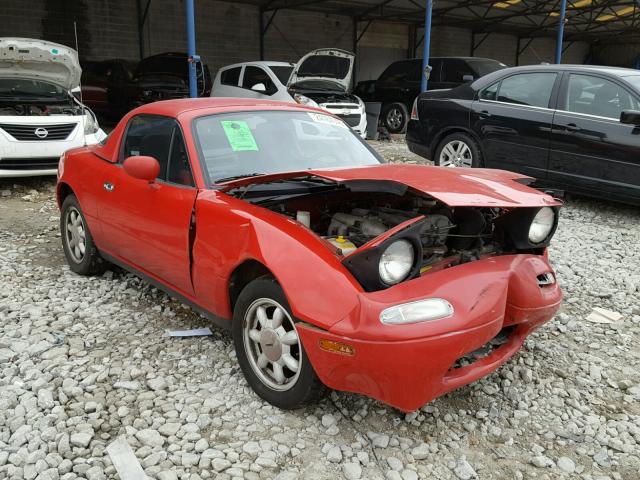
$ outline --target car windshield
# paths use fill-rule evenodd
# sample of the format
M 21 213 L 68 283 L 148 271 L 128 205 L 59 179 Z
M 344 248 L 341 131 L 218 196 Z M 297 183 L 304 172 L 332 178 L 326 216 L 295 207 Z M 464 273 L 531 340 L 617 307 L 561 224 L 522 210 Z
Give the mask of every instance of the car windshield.
M 232 179 L 256 175 L 319 169 L 362 166 L 383 163 L 382 159 L 342 121 L 334 117 L 320 113 L 307 111 L 249 111 L 227 114 L 210 115 L 195 119 L 193 130 L 202 165 L 211 183 L 217 183 Z
M 493 60 L 467 59 L 467 61 L 471 67 L 475 70 L 479 77 L 486 75 L 495 71 L 500 70 L 508 67 L 503 63 Z
M 63 100 L 68 98 L 68 94 L 63 87 L 47 82 L 37 80 L 16 78 L 14 79 L 0 79 L 0 97 L 6 97 L 45 98 L 50 99 Z
M 269 67 L 277 77 L 281 84 L 287 85 L 289 79 L 291 75 L 292 69 L 293 71 L 293 66 L 270 65 Z

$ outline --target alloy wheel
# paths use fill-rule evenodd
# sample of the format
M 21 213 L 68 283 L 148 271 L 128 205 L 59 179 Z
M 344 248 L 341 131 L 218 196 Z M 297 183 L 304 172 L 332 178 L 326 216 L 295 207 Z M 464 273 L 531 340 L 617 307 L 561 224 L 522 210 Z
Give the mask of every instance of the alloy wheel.
M 75 263 L 81 263 L 84 259 L 86 251 L 86 232 L 83 219 L 78 209 L 74 207 L 69 207 L 66 212 L 66 219 L 65 223 L 66 227 L 65 231 L 69 254 Z
M 274 300 L 267 298 L 256 299 L 245 312 L 243 327 L 243 342 L 247 357 L 252 368 L 261 381 L 268 387 L 277 391 L 287 391 L 294 386 L 300 374 L 302 357 L 300 340 L 293 321 L 284 307 Z
M 402 128 L 404 120 L 404 115 L 402 111 L 398 108 L 393 108 L 388 111 L 387 116 L 387 123 L 389 127 L 394 130 L 399 130 Z
M 445 145 L 440 152 L 439 165 L 446 167 L 472 167 L 473 161 L 473 157 L 471 149 L 464 141 L 458 140 L 452 140 Z

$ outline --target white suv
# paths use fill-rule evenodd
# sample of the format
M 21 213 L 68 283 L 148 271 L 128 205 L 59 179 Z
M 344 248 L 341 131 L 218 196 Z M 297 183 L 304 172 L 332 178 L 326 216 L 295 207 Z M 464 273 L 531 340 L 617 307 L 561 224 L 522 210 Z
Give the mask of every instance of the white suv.
M 76 51 L 62 45 L 45 41 L 21 38 L 0 38 L 0 177 L 16 177 L 40 175 L 56 175 L 60 156 L 68 149 L 101 141 L 107 136 L 99 127 L 94 114 L 71 94 L 79 88 L 81 72 Z
M 351 93 L 351 81 L 355 55 L 347 51 L 336 49 L 318 49 L 307 54 L 296 64 L 281 62 L 260 61 L 239 63 L 221 68 L 217 73 L 211 95 L 213 97 L 232 97 L 266 99 L 300 103 L 306 105 L 319 107 L 341 118 L 364 139 L 367 125 L 365 106 L 361 99 Z

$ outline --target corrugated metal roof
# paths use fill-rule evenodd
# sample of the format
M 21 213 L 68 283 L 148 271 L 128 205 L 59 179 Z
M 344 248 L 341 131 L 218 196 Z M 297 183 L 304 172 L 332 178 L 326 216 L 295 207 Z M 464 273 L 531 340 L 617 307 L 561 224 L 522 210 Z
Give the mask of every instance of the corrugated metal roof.
M 474 29 L 475 33 L 494 32 L 510 33 L 523 37 L 554 36 L 558 25 L 560 0 L 435 0 L 433 14 L 433 25 L 447 25 Z M 620 41 L 620 36 L 624 34 L 624 42 L 640 40 L 640 9 L 639 0 L 567 0 L 567 20 L 565 26 L 565 41 L 578 40 L 613 39 Z M 239 0 L 261 7 L 267 12 L 282 9 L 297 9 L 351 16 L 359 21 L 380 20 L 411 24 L 418 26 L 423 24 L 425 1 L 420 0 Z

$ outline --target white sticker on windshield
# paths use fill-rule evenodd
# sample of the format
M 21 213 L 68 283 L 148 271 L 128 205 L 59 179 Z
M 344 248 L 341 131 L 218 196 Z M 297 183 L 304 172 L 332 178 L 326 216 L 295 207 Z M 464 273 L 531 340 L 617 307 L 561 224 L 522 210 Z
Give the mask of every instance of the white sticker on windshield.
M 345 123 L 337 118 L 328 115 L 311 112 L 307 112 L 313 121 L 330 125 L 338 126 L 346 128 L 349 128 Z

